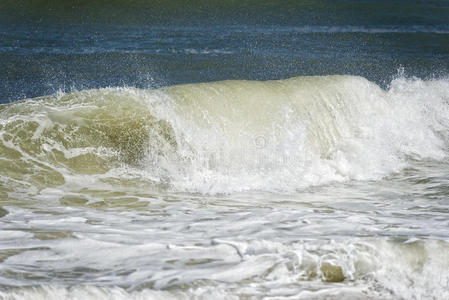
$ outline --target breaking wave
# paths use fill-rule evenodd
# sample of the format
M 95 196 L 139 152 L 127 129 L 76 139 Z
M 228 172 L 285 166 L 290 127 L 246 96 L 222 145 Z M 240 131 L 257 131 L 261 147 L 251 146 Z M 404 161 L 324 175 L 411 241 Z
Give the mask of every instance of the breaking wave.
M 402 170 L 412 161 L 425 159 L 444 160 L 447 156 L 449 116 L 449 81 L 445 79 L 426 80 L 399 78 L 393 80 L 386 91 L 363 77 L 345 76 L 316 76 L 273 81 L 228 81 L 171 86 L 155 90 L 145 90 L 133 88 L 109 88 L 57 94 L 33 99 L 28 99 L 0 106 L 0 179 L 5 186 L 43 188 L 70 185 L 75 178 L 93 181 L 108 177 L 119 181 L 130 177 L 149 182 L 155 187 L 188 192 L 215 193 L 248 190 L 289 191 L 336 181 L 359 180 L 376 180 Z

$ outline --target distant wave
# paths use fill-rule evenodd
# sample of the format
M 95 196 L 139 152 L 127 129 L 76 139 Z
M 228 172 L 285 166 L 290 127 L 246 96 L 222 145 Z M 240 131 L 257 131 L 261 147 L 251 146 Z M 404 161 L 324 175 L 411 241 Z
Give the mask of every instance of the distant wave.
M 212 56 L 233 54 L 240 50 L 224 46 L 186 46 L 180 47 L 173 42 L 173 37 L 167 36 L 167 32 L 180 34 L 178 39 L 187 39 L 194 32 L 205 32 L 212 35 L 223 36 L 223 31 L 228 35 L 236 34 L 235 38 L 242 33 L 257 39 L 267 34 L 280 36 L 285 35 L 297 35 L 295 36 L 318 34 L 371 34 L 432 34 L 445 35 L 449 34 L 449 28 L 445 26 L 348 26 L 214 26 L 204 28 L 200 26 L 193 26 L 185 27 L 173 26 L 169 28 L 164 26 L 148 26 L 140 28 L 137 33 L 133 32 L 132 42 L 128 38 L 129 31 L 125 30 L 117 35 L 104 36 L 98 40 L 92 39 L 84 39 L 78 35 L 76 31 L 67 32 L 58 44 L 46 35 L 35 36 L 26 30 L 6 31 L 0 32 L 0 39 L 4 40 L 0 45 L 0 53 L 19 53 L 23 55 L 36 54 L 72 54 L 79 55 L 86 54 L 109 53 L 156 54 L 206 55 Z M 205 43 L 205 40 L 198 40 L 197 43 Z M 72 43 L 76 39 L 79 43 Z M 136 41 L 141 42 L 136 45 Z
M 373 27 L 369 26 L 302 26 L 300 27 L 294 27 L 293 31 L 303 33 L 371 33 L 375 34 L 398 33 L 428 33 L 445 34 L 449 34 L 449 29 L 433 26 L 382 26 L 378 27 L 374 26 Z
M 26 48 L 18 46 L 12 47 L 14 46 L 0 47 L 0 53 L 8 53 L 21 51 L 19 52 L 24 55 L 29 54 L 61 54 L 65 55 L 70 54 L 80 55 L 85 54 L 114 53 L 146 54 L 162 54 L 171 55 L 175 54 L 194 55 L 203 55 L 212 56 L 233 54 L 234 51 L 223 49 L 197 49 L 193 48 L 177 49 L 173 48 L 163 49 L 124 49 L 120 47 L 115 47 L 107 48 L 103 46 L 93 47 L 74 48 L 52 47 L 42 47 Z
M 391 25 L 385 26 L 358 26 L 346 25 L 330 26 L 308 25 L 303 26 L 259 26 L 257 27 L 249 26 L 238 28 L 234 28 L 234 31 L 255 32 L 291 33 L 307 34 L 320 33 L 326 33 L 330 34 L 339 33 L 356 33 L 377 34 L 381 34 L 404 33 L 404 34 L 421 33 L 449 34 L 449 28 L 446 26 L 427 26 L 415 25 L 395 26 Z

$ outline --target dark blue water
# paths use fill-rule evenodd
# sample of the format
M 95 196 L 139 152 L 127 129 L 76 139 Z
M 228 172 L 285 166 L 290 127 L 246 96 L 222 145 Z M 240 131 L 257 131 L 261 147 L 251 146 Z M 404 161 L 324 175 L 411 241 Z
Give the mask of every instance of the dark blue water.
M 304 75 L 350 74 L 363 76 L 385 87 L 401 68 L 408 75 L 423 78 L 447 76 L 449 68 L 449 1 L 279 1 L 244 1 L 240 3 L 212 1 L 176 1 L 148 3 L 144 1 L 2 1 L 0 5 L 0 103 L 24 98 L 50 94 L 60 90 L 65 91 L 112 86 L 156 87 L 181 83 L 213 81 L 227 79 L 278 79 Z

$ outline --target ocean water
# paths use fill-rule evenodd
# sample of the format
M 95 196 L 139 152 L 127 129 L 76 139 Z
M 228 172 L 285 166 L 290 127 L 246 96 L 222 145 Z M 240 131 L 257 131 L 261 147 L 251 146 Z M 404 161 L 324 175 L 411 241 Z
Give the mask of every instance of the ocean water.
M 449 299 L 449 1 L 214 1 L 102 1 L 0 0 L 0 215 L 0 299 L 392 299 Z

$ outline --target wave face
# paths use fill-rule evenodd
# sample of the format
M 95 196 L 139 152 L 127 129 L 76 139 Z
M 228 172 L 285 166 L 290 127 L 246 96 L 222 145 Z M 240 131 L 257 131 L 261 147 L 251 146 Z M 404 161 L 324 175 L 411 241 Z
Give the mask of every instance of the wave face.
M 131 88 L 109 88 L 54 95 L 21 101 L 0 107 L 0 177 L 4 187 L 2 193 L 9 193 L 14 189 L 41 190 L 49 187 L 70 186 L 75 179 L 92 182 L 110 180 L 123 181 L 125 177 L 138 178 L 157 189 L 206 193 L 216 193 L 248 190 L 289 191 L 336 181 L 379 179 L 406 168 L 413 161 L 426 159 L 443 160 L 447 157 L 449 114 L 449 80 L 397 79 L 392 81 L 387 91 L 361 77 L 343 76 L 323 76 L 319 77 L 300 77 L 276 81 L 227 81 L 173 86 L 154 90 L 146 90 Z

